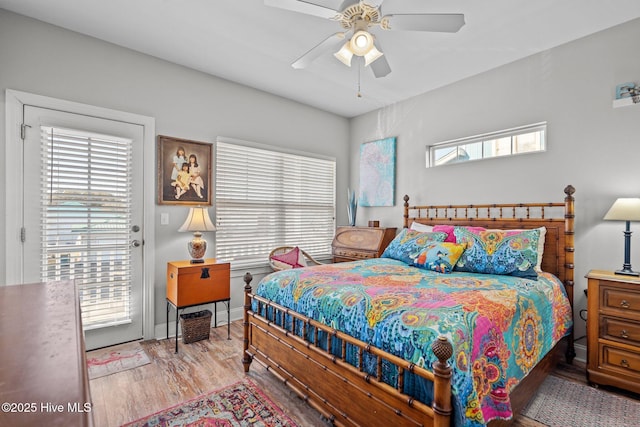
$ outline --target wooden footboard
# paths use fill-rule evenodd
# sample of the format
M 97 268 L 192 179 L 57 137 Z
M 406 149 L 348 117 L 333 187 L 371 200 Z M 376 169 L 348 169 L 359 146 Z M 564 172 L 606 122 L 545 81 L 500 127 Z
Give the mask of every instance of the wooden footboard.
M 251 276 L 248 272 L 245 276 L 244 348 L 243 365 L 246 373 L 254 359 L 264 365 L 309 404 L 320 412 L 335 425 L 344 426 L 393 425 L 398 426 L 449 426 L 451 414 L 451 368 L 447 361 L 452 356 L 452 345 L 442 336 L 431 346 L 439 361 L 431 372 L 288 309 L 252 294 Z M 407 371 L 434 383 L 434 399 L 432 407 L 424 404 L 403 393 L 404 377 Z M 387 385 L 382 379 L 383 361 L 396 367 L 398 374 L 395 386 Z M 377 361 L 377 375 L 367 374 L 362 367 L 365 354 L 373 355 Z M 346 349 L 347 343 L 357 348 L 358 368 L 346 362 Z M 335 356 L 332 347 L 332 337 L 338 338 L 342 343 L 341 356 Z M 274 319 L 278 318 L 282 321 L 277 324 L 260 315 L 266 309 Z M 305 338 L 309 331 L 313 331 L 311 339 L 305 340 L 294 332 L 301 327 Z M 251 310 L 254 302 L 258 305 L 258 311 Z M 288 316 L 292 321 L 286 324 L 284 319 Z

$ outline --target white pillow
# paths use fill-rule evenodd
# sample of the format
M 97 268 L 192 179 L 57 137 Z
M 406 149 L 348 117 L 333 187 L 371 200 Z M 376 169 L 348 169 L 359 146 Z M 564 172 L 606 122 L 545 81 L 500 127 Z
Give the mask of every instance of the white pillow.
M 433 226 L 425 225 L 415 221 L 411 223 L 410 229 L 421 232 L 432 232 L 433 230 Z

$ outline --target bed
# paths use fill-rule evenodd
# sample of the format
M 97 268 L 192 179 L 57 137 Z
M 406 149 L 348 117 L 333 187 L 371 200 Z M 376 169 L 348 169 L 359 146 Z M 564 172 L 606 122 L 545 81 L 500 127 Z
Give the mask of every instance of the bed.
M 408 196 L 404 197 L 403 233 L 414 236 L 408 227 L 429 226 L 450 227 L 460 240 L 468 230 L 493 229 L 508 230 L 503 233 L 537 236 L 536 231 L 544 227 L 544 244 L 539 240 L 542 257 L 538 265 L 519 266 L 519 271 L 538 271 L 534 276 L 491 274 L 452 271 L 448 274 L 441 274 L 442 262 L 435 268 L 416 268 L 420 257 L 413 253 L 412 263 L 391 257 L 282 271 L 266 276 L 253 292 L 250 273 L 245 276 L 244 333 L 243 365 L 246 373 L 254 359 L 263 365 L 335 425 L 395 425 L 402 426 L 505 425 L 526 403 L 563 354 L 569 363 L 574 358 L 572 321 L 574 216 L 574 187 L 566 186 L 564 202 L 513 204 L 410 206 Z M 445 237 L 433 232 L 441 241 L 432 246 L 441 249 Z M 390 295 L 385 294 L 384 286 L 393 288 Z

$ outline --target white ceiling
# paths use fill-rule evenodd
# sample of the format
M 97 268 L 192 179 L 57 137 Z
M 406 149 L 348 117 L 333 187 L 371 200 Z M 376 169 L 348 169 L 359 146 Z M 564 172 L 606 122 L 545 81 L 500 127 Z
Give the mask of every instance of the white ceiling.
M 381 13 L 464 13 L 466 25 L 457 33 L 396 32 L 373 29 L 393 71 L 385 78 L 375 79 L 370 69 L 361 69 L 361 98 L 357 97 L 358 67 L 347 68 L 328 52 L 303 70 L 292 69 L 291 63 L 321 41 L 341 28 L 337 22 L 267 6 L 260 0 L 1 0 L 0 7 L 141 52 L 347 117 L 353 117 L 414 96 L 518 59 L 633 19 L 640 17 L 640 0 L 384 0 Z

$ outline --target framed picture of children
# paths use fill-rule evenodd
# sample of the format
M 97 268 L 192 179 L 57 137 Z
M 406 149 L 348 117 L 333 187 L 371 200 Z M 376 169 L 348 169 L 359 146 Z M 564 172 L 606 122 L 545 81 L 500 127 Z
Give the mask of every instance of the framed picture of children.
M 158 191 L 158 204 L 187 205 L 212 205 L 212 144 L 159 135 L 157 145 L 158 175 L 157 179 Z

